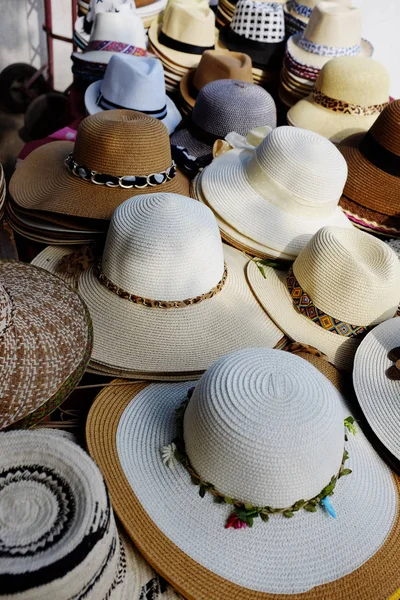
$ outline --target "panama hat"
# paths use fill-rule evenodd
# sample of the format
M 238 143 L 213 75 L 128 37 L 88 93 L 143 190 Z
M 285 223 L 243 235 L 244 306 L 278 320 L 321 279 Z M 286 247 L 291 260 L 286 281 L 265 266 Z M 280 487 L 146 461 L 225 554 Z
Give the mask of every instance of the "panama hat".
M 299 254 L 289 271 L 277 271 L 270 267 L 264 268 L 264 278 L 254 261 L 249 263 L 247 269 L 248 280 L 255 294 L 270 316 L 291 339 L 315 346 L 327 355 L 330 361 L 343 370 L 351 370 L 355 352 L 362 336 L 374 326 L 396 315 L 400 299 L 400 264 L 394 252 L 383 242 L 354 228 L 325 227 L 318 231 Z
M 385 67 L 372 59 L 359 56 L 344 56 L 330 60 L 321 70 L 311 95 L 295 104 L 289 111 L 287 115 L 287 120 L 290 125 L 312 130 L 330 139 L 336 143 L 353 134 L 366 131 L 371 127 L 388 103 L 390 84 L 390 77 Z
M 99 2 L 96 0 L 90 0 L 89 8 L 84 16 L 78 16 L 75 22 L 74 29 L 74 37 L 78 43 L 78 46 L 84 49 L 87 45 L 96 15 L 100 13 L 121 13 L 125 15 L 137 13 L 136 12 L 135 0 L 102 0 Z
M 19 422 L 18 427 L 31 427 L 53 411 L 67 398 L 82 377 L 90 357 L 92 346 L 92 326 L 86 307 L 77 294 L 58 278 L 41 269 L 14 261 L 1 260 L 0 268 L 0 430 Z
M 345 140 L 340 144 L 339 149 L 347 162 L 349 174 L 340 204 L 347 215 L 355 225 L 368 231 L 389 237 L 400 237 L 400 222 L 399 218 L 400 206 L 399 200 L 400 196 L 400 100 L 396 100 L 387 106 L 366 134 L 361 134 Z
M 314 234 L 325 225 L 337 225 L 351 228 L 351 224 L 337 205 L 347 177 L 346 164 L 332 143 L 313 132 L 285 126 L 274 129 L 253 151 L 243 150 L 232 150 L 214 160 L 200 175 L 200 184 L 203 196 L 218 218 L 224 221 L 240 234 L 238 242 L 244 235 L 252 248 L 252 239 L 256 244 L 255 249 L 263 246 L 267 255 L 272 251 L 279 257 L 281 253 L 295 257 Z
M 173 101 L 166 96 L 163 67 L 161 62 L 155 58 L 151 58 L 121 55 L 115 55 L 110 60 L 103 80 L 92 83 L 87 89 L 85 95 L 85 106 L 88 113 L 93 114 L 104 110 L 123 109 L 136 110 L 158 119 L 166 126 L 170 135 L 174 130 L 181 120 L 181 116 Z
M 154 600 L 164 599 L 175 600 L 181 597 L 160 579 L 140 555 L 122 530 L 118 532 L 103 478 L 98 468 L 90 457 L 64 433 L 44 429 L 34 432 L 14 431 L 0 434 L 0 511 L 2 515 L 2 551 L 0 559 L 1 598 L 7 598 L 36 600 L 82 598 L 93 600 L 104 598 L 111 600 L 141 600 L 153 591 Z
M 286 36 L 288 37 L 297 33 L 304 31 L 308 23 L 314 8 L 317 4 L 319 0 L 301 0 L 301 2 L 294 0 L 290 0 L 284 3 L 285 22 Z M 340 4 L 347 6 L 351 6 L 351 0 L 335 0 Z
M 79 127 L 75 144 L 68 142 L 58 142 L 50 143 L 35 150 L 19 165 L 10 182 L 10 192 L 15 202 L 23 208 L 52 212 L 94 219 L 110 219 L 115 208 L 126 199 L 144 192 L 155 193 L 159 191 L 187 193 L 189 188 L 188 180 L 176 168 L 172 160 L 168 132 L 162 122 L 142 113 L 129 110 L 111 110 L 94 114 L 83 120 Z
M 400 535 L 399 508 L 399 481 L 377 455 L 360 430 L 354 436 L 343 427 L 349 411 L 343 398 L 330 381 L 304 360 L 288 353 L 259 348 L 242 350 L 221 358 L 211 366 L 192 390 L 193 383 L 136 385 L 127 389 L 101 392 L 91 409 L 87 423 L 86 434 L 89 451 L 101 468 L 112 496 L 115 510 L 133 540 L 150 563 L 186 597 L 198 600 L 238 598 L 245 600 L 312 599 L 365 598 L 369 600 L 387 598 L 400 587 L 398 568 Z M 331 502 L 325 494 L 334 491 Z M 176 456 L 171 443 L 175 438 Z

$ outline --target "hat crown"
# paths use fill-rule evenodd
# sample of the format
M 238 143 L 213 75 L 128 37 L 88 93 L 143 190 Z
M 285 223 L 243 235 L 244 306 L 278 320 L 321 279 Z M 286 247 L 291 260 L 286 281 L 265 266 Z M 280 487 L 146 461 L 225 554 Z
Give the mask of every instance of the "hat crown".
M 352 47 L 361 44 L 361 39 L 362 17 L 360 9 L 338 2 L 322 0 L 314 8 L 309 21 L 303 35 L 308 40 L 316 44 L 338 48 Z
M 248 164 L 248 172 L 251 173 L 254 162 L 271 178 L 301 202 L 320 207 L 325 203 L 339 202 L 347 177 L 347 165 L 341 154 L 332 142 L 316 133 L 304 129 L 285 126 L 274 129 L 257 147 L 254 155 Z
M 284 40 L 285 34 L 285 28 L 283 6 L 276 2 L 263 2 L 252 0 L 239 0 L 236 6 L 230 26 L 234 32 L 250 40 L 269 43 L 280 42 Z
M 396 100 L 389 103 L 387 107 L 382 112 L 371 128 L 369 133 L 378 143 L 391 152 L 399 157 L 400 157 L 400 100 Z
M 136 12 L 136 6 L 134 0 L 102 0 L 99 2 L 96 0 L 91 0 L 86 18 L 88 22 L 92 22 L 94 19 L 96 14 L 108 12 L 109 13 L 121 13 Z
M 95 41 L 112 41 L 136 46 L 146 49 L 146 38 L 143 23 L 140 17 L 135 14 L 102 12 L 96 14 L 90 37 L 90 42 Z
M 4 286 L 0 282 L 0 340 L 1 336 L 10 325 L 12 320 L 12 303 L 11 299 L 6 290 Z
M 272 127 L 276 127 L 276 109 L 274 101 L 270 94 L 260 86 L 247 82 L 235 80 L 221 79 L 209 83 L 201 89 L 192 112 L 192 121 L 206 131 L 224 137 L 232 130 L 242 135 L 247 135 L 248 131 L 257 127 L 268 125 Z
M 73 153 L 75 161 L 80 165 L 91 169 L 99 173 L 117 176 L 140 176 L 163 172 L 171 166 L 172 160 L 168 131 L 162 122 L 145 114 L 131 110 L 108 110 L 89 116 L 83 120 L 79 126 Z
M 288 507 L 300 499 L 310 499 L 317 495 L 339 471 L 344 447 L 343 411 L 339 393 L 329 381 L 310 364 L 297 356 L 277 350 L 255 348 L 238 351 L 217 360 L 200 379 L 189 402 L 184 419 L 184 434 L 185 448 L 192 465 L 202 480 L 212 483 L 219 492 L 234 499 L 257 506 Z
M 214 46 L 215 38 L 215 16 L 207 1 L 203 0 L 175 0 L 169 3 L 164 13 L 162 26 L 161 29 L 164 34 L 173 39 L 180 42 L 192 45 L 197 45 L 203 47 L 209 47 Z
M 127 292 L 150 299 L 170 301 L 190 299 L 208 292 L 221 281 L 224 270 L 224 261 L 222 244 L 217 224 L 212 211 L 205 206 L 184 196 L 168 193 L 137 196 L 124 202 L 115 210 L 109 228 L 102 261 L 102 270 L 111 281 Z
M 219 79 L 234 79 L 253 82 L 252 69 L 252 62 L 248 55 L 238 52 L 233 52 L 226 50 L 206 50 L 202 55 L 200 62 L 193 75 L 193 85 L 197 90 L 201 90 L 206 84 Z
M 293 264 L 293 272 L 298 282 L 317 308 L 331 317 L 355 326 L 367 326 L 379 323 L 395 315 L 400 301 L 400 263 L 396 255 L 388 245 L 368 234 L 354 228 L 324 227 L 317 232 L 300 253 Z

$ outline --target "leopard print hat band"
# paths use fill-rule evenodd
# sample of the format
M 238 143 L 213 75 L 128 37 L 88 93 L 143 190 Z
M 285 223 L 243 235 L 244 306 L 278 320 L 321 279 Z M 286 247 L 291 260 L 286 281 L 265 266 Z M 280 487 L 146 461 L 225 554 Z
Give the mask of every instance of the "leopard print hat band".
M 388 102 L 377 105 L 364 106 L 348 103 L 344 101 L 332 98 L 326 95 L 321 91 L 314 87 L 312 94 L 314 102 L 319 105 L 330 110 L 344 114 L 348 114 L 362 116 L 366 116 L 379 115 L 388 104 Z

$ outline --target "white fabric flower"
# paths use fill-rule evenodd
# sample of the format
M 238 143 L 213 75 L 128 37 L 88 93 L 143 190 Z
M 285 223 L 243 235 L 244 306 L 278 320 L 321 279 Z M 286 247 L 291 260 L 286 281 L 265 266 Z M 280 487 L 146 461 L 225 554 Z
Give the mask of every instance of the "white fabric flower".
M 161 449 L 161 453 L 163 462 L 167 467 L 172 469 L 174 467 L 175 463 L 175 454 L 176 447 L 175 443 L 172 442 L 172 443 L 166 446 L 165 446 Z

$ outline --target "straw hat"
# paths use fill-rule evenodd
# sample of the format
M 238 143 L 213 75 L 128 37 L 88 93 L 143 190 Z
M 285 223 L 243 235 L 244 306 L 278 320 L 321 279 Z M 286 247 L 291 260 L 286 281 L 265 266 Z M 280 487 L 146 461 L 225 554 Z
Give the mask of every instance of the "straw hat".
M 378 234 L 390 237 L 400 237 L 399 201 L 400 195 L 400 100 L 396 100 L 386 107 L 367 134 L 355 136 L 343 142 L 339 147 L 348 165 L 349 174 L 340 203 L 344 211 L 353 222 L 357 226 Z
M 155 384 L 101 392 L 90 411 L 86 431 L 89 450 L 101 468 L 112 495 L 116 512 L 132 538 L 152 565 L 186 597 L 199 600 L 240 598 L 244 600 L 313 599 L 363 598 L 370 600 L 389 597 L 400 585 L 398 566 L 400 537 L 399 504 L 399 481 L 379 458 L 360 430 L 346 436 L 343 421 L 350 413 L 343 399 L 331 383 L 305 360 L 287 353 L 265 349 L 246 349 L 219 359 L 198 382 L 186 410 L 182 404 L 192 384 Z M 269 514 L 268 523 L 249 515 L 250 506 L 288 507 L 301 498 L 305 501 L 315 497 L 340 472 L 344 449 L 350 457 L 344 464 L 353 472 L 338 480 L 331 502 L 339 518 L 335 520 L 316 503 L 312 513 L 297 506 L 285 514 Z M 164 447 L 176 437 L 182 438 L 174 410 L 181 408 L 184 444 L 180 445 L 191 463 L 192 479 L 186 469 Z M 240 516 L 254 527 L 236 530 L 223 526 L 233 524 L 231 500 L 246 501 Z M 223 503 L 216 503 L 212 495 L 217 491 L 226 495 Z M 210 494 L 205 482 L 215 485 Z M 198 489 L 199 477 L 205 485 Z
M 400 299 L 400 264 L 394 252 L 381 241 L 353 228 L 325 227 L 317 232 L 295 260 L 289 272 L 278 271 L 268 267 L 264 269 L 265 279 L 253 261 L 247 267 L 248 280 L 255 294 L 270 316 L 291 339 L 314 346 L 326 354 L 331 362 L 343 370 L 351 370 L 355 352 L 362 336 L 374 326 L 396 315 Z
M 38 210 L 96 219 L 110 219 L 116 207 L 128 198 L 147 192 L 157 193 L 161 190 L 167 192 L 188 193 L 189 180 L 176 169 L 172 160 L 168 132 L 164 125 L 158 120 L 139 112 L 128 110 L 111 110 L 92 115 L 81 121 L 75 144 L 68 142 L 58 142 L 50 143 L 35 150 L 19 165 L 10 182 L 10 192 L 15 202 L 23 208 Z
M 180 82 L 180 92 L 185 102 L 192 108 L 194 107 L 199 91 L 207 84 L 213 81 L 221 79 L 233 79 L 253 83 L 252 68 L 252 63 L 249 56 L 240 52 L 232 52 L 225 50 L 209 50 L 204 52 L 197 68 L 184 76 Z
M 19 600 L 68 600 L 74 598 L 121 600 L 140 600 L 153 590 L 152 599 L 159 600 L 163 591 L 162 600 L 176 600 L 181 597 L 160 579 L 132 545 L 125 533 L 118 532 L 102 475 L 92 459 L 63 433 L 43 429 L 35 432 L 16 431 L 0 434 L 0 513 L 2 517 L 2 551 L 0 561 L 1 597 Z
M 166 96 L 163 66 L 159 59 L 153 58 L 120 55 L 116 55 L 111 58 L 103 80 L 92 83 L 87 89 L 85 95 L 85 106 L 88 113 L 93 114 L 104 110 L 127 109 L 139 111 L 158 119 L 166 126 L 170 135 L 174 130 L 181 120 L 181 116 L 173 101 Z
M 43 270 L 19 262 L 1 260 L 0 268 L 0 430 L 19 421 L 19 427 L 31 427 L 53 411 L 66 399 L 81 379 L 90 357 L 92 346 L 92 326 L 86 307 L 76 293 L 57 278 Z
M 193 68 L 197 66 L 204 51 L 214 48 L 215 38 L 215 16 L 206 0 L 175 0 L 168 4 L 163 16 L 163 22 L 159 25 L 156 19 L 151 25 L 148 34 L 152 47 L 159 53 L 178 65 L 189 68 Z
M 201 190 L 207 202 L 218 217 L 230 225 L 232 229 L 247 238 L 251 247 L 251 240 L 267 249 L 295 257 L 314 234 L 324 225 L 352 226 L 337 205 L 347 177 L 346 164 L 333 144 L 315 133 L 293 127 L 278 127 L 269 134 L 253 152 L 246 150 L 232 150 L 214 160 L 200 175 Z
M 317 4 L 319 0 L 301 0 L 300 2 L 296 0 L 289 0 L 284 4 L 285 22 L 286 36 L 288 37 L 297 33 L 304 31 L 309 21 L 313 10 Z M 351 6 L 351 0 L 335 0 L 340 4 L 347 6 Z
M 212 146 L 217 139 L 222 139 L 230 132 L 234 131 L 245 136 L 249 130 L 262 126 L 276 127 L 276 107 L 272 96 L 265 90 L 254 84 L 242 81 L 224 79 L 220 79 L 207 84 L 201 89 L 190 117 L 187 121 L 182 123 L 182 127 L 171 136 L 171 144 L 186 148 L 191 156 L 204 157 L 204 165 L 212 161 Z
M 358 56 L 343 56 L 329 61 L 322 69 L 317 78 L 314 89 L 310 95 L 293 106 L 287 114 L 287 120 L 290 125 L 312 130 L 328 138 L 337 143 L 352 134 L 366 131 L 371 127 L 388 103 L 390 86 L 390 75 L 383 65 L 369 58 Z
M 96 15 L 100 13 L 121 13 L 125 15 L 137 13 L 136 12 L 135 0 L 101 0 L 100 2 L 96 0 L 90 0 L 89 8 L 84 16 L 78 16 L 75 22 L 74 29 L 74 37 L 81 42 L 80 47 L 85 48 L 88 43 L 90 35 Z
M 331 2 L 323 0 L 317 4 L 313 11 L 305 31 L 290 37 L 287 43 L 287 51 L 298 62 L 321 69 L 330 59 L 341 56 L 363 56 L 370 57 L 374 51 L 370 43 L 361 37 L 362 21 L 361 9 L 338 2 Z

